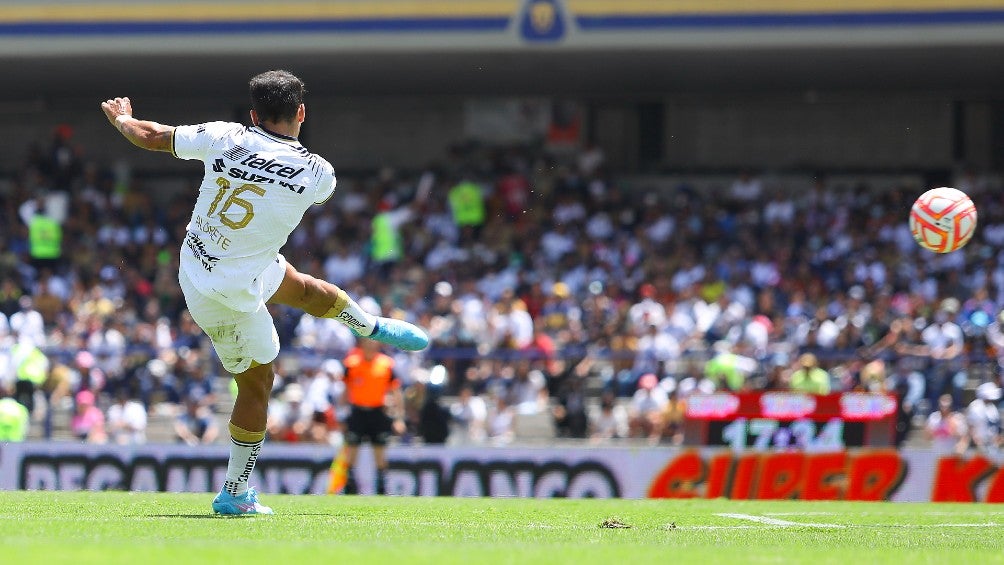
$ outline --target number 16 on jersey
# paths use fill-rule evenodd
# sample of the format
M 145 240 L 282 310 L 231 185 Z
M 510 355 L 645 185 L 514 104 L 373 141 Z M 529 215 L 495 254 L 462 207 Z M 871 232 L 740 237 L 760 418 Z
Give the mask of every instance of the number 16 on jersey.
M 254 218 L 254 209 L 252 203 L 240 197 L 242 193 L 250 191 L 259 196 L 265 196 L 266 190 L 254 184 L 244 184 L 235 189 L 220 207 L 219 206 L 226 193 L 231 187 L 230 180 L 219 176 L 216 181 L 220 189 L 210 206 L 207 216 L 212 217 L 219 207 L 219 218 L 221 223 L 230 228 L 236 230 L 245 227 Z M 243 209 L 244 214 L 237 219 L 231 217 L 227 214 L 233 205 Z

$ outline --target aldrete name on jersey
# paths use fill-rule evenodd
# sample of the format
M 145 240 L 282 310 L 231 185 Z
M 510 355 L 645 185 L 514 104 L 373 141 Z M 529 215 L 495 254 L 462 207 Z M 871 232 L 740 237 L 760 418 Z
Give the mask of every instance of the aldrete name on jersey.
M 200 215 L 195 215 L 195 223 L 200 230 L 209 237 L 212 242 L 216 244 L 225 251 L 228 250 L 231 240 L 219 230 L 220 228 L 212 224 Z

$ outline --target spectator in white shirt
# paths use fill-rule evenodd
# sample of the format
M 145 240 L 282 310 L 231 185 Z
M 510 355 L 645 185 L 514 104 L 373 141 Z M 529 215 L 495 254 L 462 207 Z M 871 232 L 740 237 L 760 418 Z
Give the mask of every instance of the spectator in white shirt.
M 531 370 L 529 361 L 523 360 L 517 363 L 515 375 L 510 387 L 510 403 L 518 414 L 538 414 L 547 406 L 548 394 L 546 383 L 546 379 L 540 370 Z
M 319 369 L 307 382 L 304 404 L 306 408 L 315 414 L 325 414 L 331 409 L 338 404 L 344 392 L 345 387 L 342 379 L 344 375 L 344 367 L 337 359 L 329 359 L 324 361 Z
M 521 349 L 529 345 L 533 338 L 533 320 L 522 301 L 516 297 L 511 290 L 505 290 L 496 311 L 492 313 L 490 321 L 496 346 L 507 349 Z
M 655 300 L 656 291 L 655 286 L 649 283 L 644 283 L 639 289 L 641 300 L 637 303 L 631 306 L 628 311 L 628 316 L 633 332 L 637 335 L 643 333 L 648 326 L 653 325 L 660 327 L 665 323 L 666 317 L 666 312 L 664 306 Z
M 474 394 L 472 386 L 463 386 L 459 393 L 458 400 L 451 405 L 450 411 L 457 433 L 453 435 L 459 443 L 481 443 L 485 440 L 486 434 L 487 406 L 480 396 Z
M 30 296 L 24 295 L 19 300 L 20 310 L 11 316 L 9 322 L 11 332 L 18 336 L 19 340 L 29 340 L 37 346 L 43 346 L 46 341 L 43 316 L 33 307 L 33 301 Z
M 962 414 L 952 409 L 953 400 L 950 394 L 944 394 L 939 399 L 938 409 L 930 414 L 927 419 L 925 428 L 926 436 L 932 443 L 933 448 L 939 453 L 952 453 L 964 451 L 966 439 L 968 432 L 965 419 Z
M 784 198 L 780 193 L 774 195 L 773 199 L 767 203 L 764 209 L 763 216 L 764 221 L 769 224 L 776 224 L 788 225 L 793 221 L 795 213 L 795 206 L 793 200 Z
M 355 338 L 348 327 L 334 319 L 326 318 L 316 318 L 308 314 L 303 314 L 295 330 L 295 335 L 297 339 L 297 344 L 301 347 L 312 349 L 329 354 L 334 357 L 341 357 L 355 345 Z
M 662 417 L 664 409 L 669 399 L 664 389 L 658 386 L 658 378 L 653 374 L 645 374 L 639 380 L 638 389 L 633 396 L 628 410 L 629 420 L 630 436 L 652 439 L 658 439 L 662 431 Z
M 570 233 L 565 224 L 556 224 L 553 229 L 547 232 L 541 237 L 540 244 L 548 260 L 553 263 L 557 263 L 566 254 L 574 250 L 576 241 L 572 234 Z
M 586 177 L 593 175 L 596 171 L 602 167 L 605 161 L 605 153 L 601 148 L 593 144 L 589 144 L 577 158 L 577 164 L 580 174 Z
M 645 229 L 645 236 L 652 242 L 658 244 L 664 244 L 671 238 L 675 230 L 675 221 L 672 216 L 667 214 L 659 217 Z
M 515 413 L 513 409 L 507 402 L 503 395 L 495 395 L 493 405 L 489 412 L 487 420 L 487 435 L 490 441 L 496 445 L 510 444 L 514 437 L 514 425 Z
M 609 239 L 614 234 L 614 227 L 613 222 L 609 214 L 605 211 L 600 210 L 593 214 L 588 221 L 585 229 L 588 236 L 594 240 L 600 241 Z
M 326 259 L 323 266 L 326 278 L 334 284 L 344 287 L 357 280 L 364 274 L 365 264 L 362 254 L 351 249 L 343 243 L 338 242 L 332 253 Z
M 664 374 L 664 365 L 680 356 L 680 345 L 673 336 L 667 332 L 663 331 L 655 324 L 650 324 L 644 334 L 640 336 L 637 342 L 633 370 L 637 374 L 653 373 L 658 374 Z
M 949 298 L 942 301 L 935 315 L 934 322 L 922 331 L 921 338 L 931 360 L 931 366 L 928 372 L 927 397 L 932 407 L 937 406 L 937 399 L 943 392 L 951 392 L 955 398 L 958 391 L 952 390 L 955 385 L 953 377 L 961 368 L 962 355 L 964 351 L 964 337 L 962 329 L 952 319 L 958 312 L 960 305 L 957 299 Z
M 566 193 L 562 199 L 555 207 L 553 213 L 554 222 L 558 225 L 580 222 L 585 220 L 587 212 L 581 201 Z
M 734 200 L 745 203 L 749 203 L 759 199 L 763 191 L 763 186 L 761 181 L 753 176 L 751 172 L 747 170 L 742 170 L 738 178 L 732 183 L 729 191 L 730 195 Z
M 599 411 L 592 420 L 592 430 L 591 439 L 595 442 L 628 437 L 629 428 L 627 411 L 617 403 L 615 394 L 611 391 L 605 391 L 601 397 Z
M 146 442 L 147 412 L 142 403 L 132 398 L 127 389 L 121 388 L 116 395 L 115 403 L 109 407 L 106 420 L 106 429 L 112 442 L 121 445 L 138 445 Z
M 425 263 L 426 268 L 433 271 L 444 269 L 451 263 L 466 261 L 470 256 L 469 252 L 456 246 L 448 240 L 440 238 L 426 256 Z
M 970 403 L 966 411 L 966 419 L 969 430 L 969 439 L 978 451 L 996 453 L 1001 446 L 1001 419 L 997 404 L 1001 398 L 1001 390 L 999 386 L 991 381 L 978 386 L 976 390 L 977 398 Z

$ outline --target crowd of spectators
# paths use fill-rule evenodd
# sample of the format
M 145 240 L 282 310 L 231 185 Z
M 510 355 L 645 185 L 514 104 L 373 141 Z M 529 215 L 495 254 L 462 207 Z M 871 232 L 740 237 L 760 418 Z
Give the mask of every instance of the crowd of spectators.
M 746 171 L 718 190 L 678 185 L 629 185 L 605 167 L 603 153 L 593 146 L 577 154 L 553 155 L 538 147 L 494 148 L 459 144 L 442 162 L 413 174 L 387 169 L 374 174 L 342 177 L 334 200 L 308 212 L 282 252 L 298 268 L 339 284 L 373 312 L 406 318 L 429 330 L 433 347 L 419 354 L 394 352 L 397 376 L 405 386 L 410 438 L 425 438 L 435 418 L 452 421 L 451 441 L 506 443 L 523 416 L 547 417 L 558 436 L 604 440 L 628 436 L 680 443 L 686 399 L 693 391 L 787 389 L 823 394 L 847 390 L 894 391 L 900 396 L 905 435 L 914 417 L 929 415 L 933 438 L 979 427 L 950 415 L 970 402 L 966 392 L 979 383 L 998 386 L 1004 340 L 999 313 L 1004 305 L 1004 205 L 992 180 L 967 172 L 954 181 L 977 203 L 981 228 L 963 251 L 937 256 L 917 247 L 906 224 L 908 205 L 924 187 L 832 186 L 822 174 L 803 186 L 775 186 Z M 197 443 L 215 440 L 218 367 L 208 341 L 188 315 L 176 281 L 178 254 L 195 193 L 153 194 L 121 164 L 111 167 L 85 160 L 67 128 L 60 128 L 49 145 L 32 146 L 20 172 L 0 195 L 0 337 L 5 391 L 31 408 L 73 406 L 72 434 L 88 441 L 143 442 L 147 413 L 172 407 L 178 441 Z M 282 347 L 268 429 L 273 439 L 326 442 L 338 433 L 340 377 L 338 364 L 355 342 L 343 325 L 280 307 L 272 307 Z M 33 214 L 48 214 L 62 224 L 62 249 L 58 259 L 32 257 L 27 224 Z M 44 378 L 24 386 L 17 345 L 38 348 L 45 356 Z M 431 367 L 441 368 L 447 377 L 430 385 Z

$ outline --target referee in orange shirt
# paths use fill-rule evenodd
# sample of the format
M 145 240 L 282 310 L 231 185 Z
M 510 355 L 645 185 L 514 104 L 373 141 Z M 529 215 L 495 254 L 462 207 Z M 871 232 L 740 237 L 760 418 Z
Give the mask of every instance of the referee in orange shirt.
M 387 463 L 385 451 L 387 442 L 392 433 L 403 433 L 405 429 L 403 417 L 403 398 L 400 385 L 393 372 L 394 362 L 392 358 L 380 352 L 378 342 L 371 340 L 359 340 L 357 346 L 348 353 L 343 362 L 345 372 L 344 377 L 347 398 L 351 408 L 345 436 L 346 448 L 346 464 L 349 470 L 345 490 L 345 494 L 358 494 L 358 489 L 353 470 L 360 444 L 366 440 L 372 445 L 377 473 L 376 494 L 384 494 L 384 479 Z

